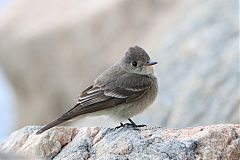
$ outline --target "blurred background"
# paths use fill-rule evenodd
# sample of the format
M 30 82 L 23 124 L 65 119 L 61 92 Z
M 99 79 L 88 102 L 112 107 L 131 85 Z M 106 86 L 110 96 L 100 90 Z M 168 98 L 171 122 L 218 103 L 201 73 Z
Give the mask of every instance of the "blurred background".
M 29 0 L 0 0 L 0 117 L 0 140 L 7 136 L 12 130 L 28 125 L 43 125 L 55 119 L 74 105 L 80 92 L 93 82 L 97 76 L 122 56 L 130 46 L 138 45 L 144 48 L 154 60 L 160 63 L 154 67 L 158 78 L 159 92 L 157 99 L 151 107 L 142 114 L 132 118 L 137 123 L 151 126 L 174 127 L 183 127 L 223 123 L 240 123 L 239 67 L 239 5 L 237 0 L 145 0 L 55 0 L 43 0 L 39 1 Z M 76 122 L 71 126 L 115 126 L 119 123 L 110 122 L 108 117 L 87 118 Z

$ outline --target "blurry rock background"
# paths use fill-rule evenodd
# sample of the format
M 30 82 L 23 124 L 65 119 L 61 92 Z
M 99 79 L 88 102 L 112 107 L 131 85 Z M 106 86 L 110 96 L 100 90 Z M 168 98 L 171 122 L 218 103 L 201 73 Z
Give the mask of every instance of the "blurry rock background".
M 240 123 L 239 116 L 239 69 L 238 65 L 239 61 L 239 33 L 238 0 L 212 0 L 208 1 L 196 0 L 183 0 L 179 1 L 173 0 L 102 0 L 98 1 L 72 0 L 43 0 L 39 1 L 29 0 L 20 1 L 12 1 L 10 5 L 0 12 L 0 64 L 15 91 L 16 127 L 18 128 L 28 124 L 44 124 L 56 118 L 73 106 L 80 91 L 90 85 L 97 76 L 121 57 L 124 52 L 131 46 L 138 45 L 142 47 L 151 55 L 152 59 L 160 62 L 155 68 L 159 84 L 159 94 L 157 100 L 147 111 L 133 119 L 138 123 L 170 127 L 181 127 L 221 123 Z M 83 126 L 109 126 L 113 126 L 117 124 L 104 121 L 107 117 L 99 117 L 84 120 L 75 124 Z

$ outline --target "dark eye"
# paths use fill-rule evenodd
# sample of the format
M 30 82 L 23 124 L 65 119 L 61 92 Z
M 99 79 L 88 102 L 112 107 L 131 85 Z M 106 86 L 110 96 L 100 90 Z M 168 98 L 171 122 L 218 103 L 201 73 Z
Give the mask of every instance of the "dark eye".
M 130 64 L 132 64 L 132 66 L 136 67 L 137 66 L 137 62 L 135 61 L 134 61 Z

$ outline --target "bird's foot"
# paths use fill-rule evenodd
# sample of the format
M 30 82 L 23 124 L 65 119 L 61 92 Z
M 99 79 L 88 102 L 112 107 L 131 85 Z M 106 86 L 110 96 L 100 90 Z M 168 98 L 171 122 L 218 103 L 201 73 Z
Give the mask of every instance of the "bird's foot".
M 120 124 L 120 125 L 114 128 L 117 129 L 121 128 L 125 126 L 125 123 L 124 125 L 121 121 Z
M 142 125 L 138 125 L 135 123 L 129 118 L 128 120 L 131 122 L 129 123 L 128 124 L 135 128 L 143 127 L 147 127 L 148 126 L 141 124 Z
M 120 123 L 120 125 L 114 128 L 117 129 L 125 127 L 131 127 L 136 129 L 142 127 L 146 127 L 146 125 L 141 124 L 143 125 L 138 125 L 135 123 L 129 118 L 128 121 L 129 119 L 130 123 L 124 123 L 126 124 Z

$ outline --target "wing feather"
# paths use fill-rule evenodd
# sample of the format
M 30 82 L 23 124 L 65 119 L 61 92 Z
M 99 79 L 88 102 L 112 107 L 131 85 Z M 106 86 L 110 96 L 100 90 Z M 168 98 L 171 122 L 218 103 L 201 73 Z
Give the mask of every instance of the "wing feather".
M 136 76 L 133 78 L 137 81 L 126 81 L 126 79 L 131 78 L 132 77 L 126 77 L 122 76 L 117 79 L 102 83 L 99 79 L 95 81 L 95 84 L 90 86 L 83 91 L 79 97 L 77 103 L 74 107 L 64 114 L 61 117 L 45 126 L 38 131 L 37 134 L 39 134 L 43 132 L 48 129 L 60 124 L 75 117 L 80 115 L 94 112 L 119 105 L 125 103 L 129 103 L 137 100 L 143 97 L 147 92 L 150 86 L 149 84 L 150 82 L 146 80 L 142 80 L 145 78 L 146 79 L 148 77 L 140 76 Z M 123 77 L 125 80 L 122 79 Z M 112 84 L 114 83 L 115 85 Z M 125 87 L 128 86 L 127 88 Z

